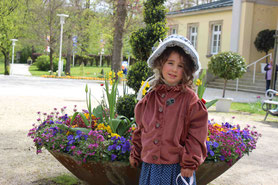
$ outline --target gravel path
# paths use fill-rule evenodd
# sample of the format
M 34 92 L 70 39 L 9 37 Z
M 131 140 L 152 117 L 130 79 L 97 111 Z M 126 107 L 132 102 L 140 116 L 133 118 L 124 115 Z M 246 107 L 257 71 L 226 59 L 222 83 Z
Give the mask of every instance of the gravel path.
M 67 81 L 63 81 L 63 85 L 55 86 L 50 82 L 44 87 L 43 85 L 36 87 L 39 89 L 45 89 L 43 95 L 31 93 L 34 91 L 32 84 L 22 85 L 22 83 L 17 83 L 2 81 L 0 75 L 0 185 L 19 185 L 17 184 L 27 185 L 44 178 L 57 176 L 61 174 L 70 174 L 59 162 L 46 151 L 37 156 L 31 139 L 27 137 L 28 131 L 37 118 L 36 111 L 49 112 L 55 107 L 59 108 L 66 105 L 71 111 L 75 104 L 81 109 L 86 107 L 83 96 L 68 95 L 64 96 L 62 95 L 68 92 L 67 88 Z M 256 126 L 258 130 L 263 136 L 259 141 L 256 150 L 241 159 L 231 168 L 225 173 L 210 184 L 215 185 L 221 184 L 229 185 L 243 185 L 258 184 L 273 185 L 278 184 L 278 162 L 277 158 L 278 150 L 278 119 L 269 115 L 267 122 L 263 122 L 263 116 L 257 116 L 241 113 L 231 112 L 233 113 L 217 113 L 212 108 L 209 112 L 209 116 L 218 122 L 227 121 L 244 126 L 247 124 Z M 51 88 L 57 88 L 58 95 L 54 93 L 50 93 L 53 89 Z M 81 88 L 84 84 L 76 84 L 76 87 Z M 9 90 L 14 90 L 9 94 Z M 231 118 L 235 115 L 235 119 Z

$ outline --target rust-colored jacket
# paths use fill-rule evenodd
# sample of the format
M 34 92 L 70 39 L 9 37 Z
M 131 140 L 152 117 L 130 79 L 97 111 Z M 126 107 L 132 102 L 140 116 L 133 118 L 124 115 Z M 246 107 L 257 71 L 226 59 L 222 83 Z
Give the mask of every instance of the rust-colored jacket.
M 137 126 L 132 139 L 133 147 L 130 155 L 138 162 L 143 161 L 147 163 L 158 164 L 171 164 L 180 163 L 181 167 L 196 170 L 204 161 L 207 154 L 206 143 L 208 128 L 208 116 L 207 109 L 194 92 L 194 91 L 187 87 L 182 88 L 182 85 L 171 87 L 164 84 L 163 85 L 159 85 L 145 96 L 135 107 L 135 115 Z

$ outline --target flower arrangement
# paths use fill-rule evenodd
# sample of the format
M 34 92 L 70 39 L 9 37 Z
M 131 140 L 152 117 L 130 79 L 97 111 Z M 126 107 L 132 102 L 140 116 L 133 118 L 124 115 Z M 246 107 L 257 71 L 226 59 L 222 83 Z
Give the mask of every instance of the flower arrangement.
M 124 116 L 116 115 L 115 111 L 117 90 L 118 81 L 113 73 L 110 73 L 104 84 L 105 91 L 108 104 L 102 103 L 92 110 L 91 101 L 91 92 L 86 85 L 85 91 L 86 95 L 87 110 L 77 111 L 77 106 L 74 107 L 72 116 L 66 113 L 66 106 L 60 109 L 54 108 L 54 111 L 48 114 L 38 112 L 37 124 L 33 124 L 33 128 L 29 131 L 28 136 L 32 138 L 37 149 L 37 153 L 41 153 L 43 147 L 48 150 L 68 154 L 72 156 L 80 163 L 85 163 L 88 161 L 104 162 L 105 161 L 119 161 L 128 163 L 129 154 L 131 149 L 131 139 L 132 133 L 137 125 Z M 243 156 L 256 148 L 257 139 L 261 136 L 254 128 L 250 129 L 250 125 L 242 129 L 237 125 L 235 126 L 229 123 L 218 124 L 211 120 L 208 122 L 207 155 L 206 162 L 215 162 L 226 161 L 230 166 Z M 201 80 L 197 82 L 201 85 Z M 120 77 L 122 73 L 117 74 Z M 108 84 L 112 84 L 111 88 Z
M 241 130 L 239 125 L 233 125 L 227 122 L 220 125 L 214 122 L 214 120 L 209 120 L 208 125 L 208 132 L 207 143 L 206 141 L 208 151 L 206 161 L 212 161 L 216 162 L 221 161 L 226 161 L 230 166 L 239 159 L 245 154 L 249 155 L 249 152 L 256 148 L 256 144 L 260 136 L 262 135 L 255 131 L 256 127 L 250 129 L 249 125 Z
M 38 123 L 33 125 L 33 127 L 28 134 L 33 140 L 37 149 L 37 153 L 41 153 L 43 147 L 47 149 L 68 154 L 72 156 L 81 163 L 84 163 L 89 160 L 96 161 L 120 161 L 127 162 L 131 148 L 131 138 L 132 132 L 135 128 L 132 122 L 127 118 L 123 116 L 119 116 L 115 115 L 115 109 L 117 89 L 119 78 L 116 81 L 115 74 L 111 72 L 105 82 L 105 90 L 108 102 L 108 106 L 105 104 L 101 104 L 92 110 L 91 99 L 91 90 L 86 86 L 85 90 L 86 96 L 87 110 L 82 110 L 82 112 L 77 112 L 76 105 L 74 108 L 73 115 L 69 116 L 65 111 L 66 107 L 61 108 L 60 112 L 56 107 L 50 114 L 38 112 L 39 118 L 37 119 Z M 118 77 L 122 77 L 122 72 L 118 72 Z M 108 79 L 113 86 L 110 89 Z

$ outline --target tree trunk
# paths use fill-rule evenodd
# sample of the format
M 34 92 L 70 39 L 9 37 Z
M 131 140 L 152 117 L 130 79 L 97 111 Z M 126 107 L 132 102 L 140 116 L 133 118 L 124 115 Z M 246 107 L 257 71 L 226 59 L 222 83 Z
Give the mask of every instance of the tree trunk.
M 52 76 L 53 74 L 53 50 L 51 45 L 50 47 L 50 55 L 49 53 L 50 59 L 50 71 L 52 72 L 50 72 Z
M 4 75 L 10 75 L 10 65 L 9 56 L 9 52 L 2 52 L 4 56 L 4 69 L 5 67 L 4 71 Z
M 66 75 L 70 75 L 70 68 L 71 62 L 72 56 L 71 58 L 72 54 L 71 56 L 72 52 L 72 46 L 71 48 L 72 44 L 72 35 L 69 35 L 68 38 L 67 51 L 67 55 L 66 64 L 65 73 Z
M 226 97 L 225 96 L 225 91 L 227 83 L 227 81 L 228 80 L 224 79 L 224 85 L 222 98 Z
M 126 4 L 126 0 L 118 0 L 117 6 L 116 17 L 115 27 L 113 43 L 112 60 L 112 70 L 115 72 L 119 71 L 121 67 L 121 60 L 123 43 L 122 38 L 123 40 L 123 36 L 125 21 L 127 14 Z

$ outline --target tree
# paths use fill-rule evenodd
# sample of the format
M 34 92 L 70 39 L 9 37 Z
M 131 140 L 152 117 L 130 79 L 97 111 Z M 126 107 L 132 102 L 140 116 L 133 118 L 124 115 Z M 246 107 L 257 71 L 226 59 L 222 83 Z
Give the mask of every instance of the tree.
M 36 46 L 37 45 L 44 46 L 44 51 L 47 45 L 48 46 L 50 47 L 49 57 L 50 55 L 50 70 L 52 74 L 53 72 L 53 56 L 57 47 L 59 42 L 60 30 L 60 18 L 56 15 L 60 13 L 67 13 L 65 12 L 64 12 L 64 8 L 65 2 L 62 0 L 45 0 L 43 1 L 39 0 L 33 0 L 29 7 L 29 12 L 31 12 L 30 19 L 31 24 L 33 25 L 29 27 L 30 32 L 32 32 L 34 37 L 30 38 Z
M 267 56 L 269 50 L 274 48 L 274 44 L 275 38 L 274 40 L 275 30 L 272 30 L 266 29 L 261 31 L 260 31 L 257 36 L 254 42 L 254 44 L 256 48 L 259 52 L 265 52 Z M 266 61 L 267 63 L 267 59 L 266 57 Z
M 145 2 L 144 3 L 144 21 L 146 25 L 145 28 L 142 28 L 132 34 L 131 37 L 130 42 L 132 49 L 133 54 L 138 61 L 147 61 L 147 60 L 150 55 L 152 51 L 152 48 L 156 42 L 160 39 L 164 39 L 168 30 L 165 28 L 166 24 L 166 10 L 163 4 L 166 0 L 149 0 Z
M 122 49 L 123 47 L 123 34 L 125 22 L 127 15 L 127 10 L 126 8 L 127 0 L 118 0 L 117 2 L 116 15 L 116 19 L 114 27 L 115 31 L 114 29 L 113 47 L 112 58 L 112 70 L 116 72 L 120 70 L 121 68 Z
M 24 17 L 24 12 L 22 12 L 24 7 L 21 0 L 1 0 L 0 3 L 0 50 L 4 56 L 4 73 L 5 75 L 9 75 L 10 63 L 10 53 L 12 46 L 12 44 L 11 39 L 18 38 L 20 35 L 19 31 L 21 26 L 20 22 L 22 21 L 22 17 Z M 22 15 L 20 17 L 19 15 L 21 11 Z
M 208 64 L 208 70 L 214 74 L 214 75 L 224 79 L 223 96 L 222 94 L 223 99 L 225 97 L 225 93 L 226 85 L 228 80 L 233 80 L 237 78 L 240 78 L 246 71 L 246 67 L 245 60 L 239 54 L 231 52 L 222 52 L 215 55 L 214 54 Z

